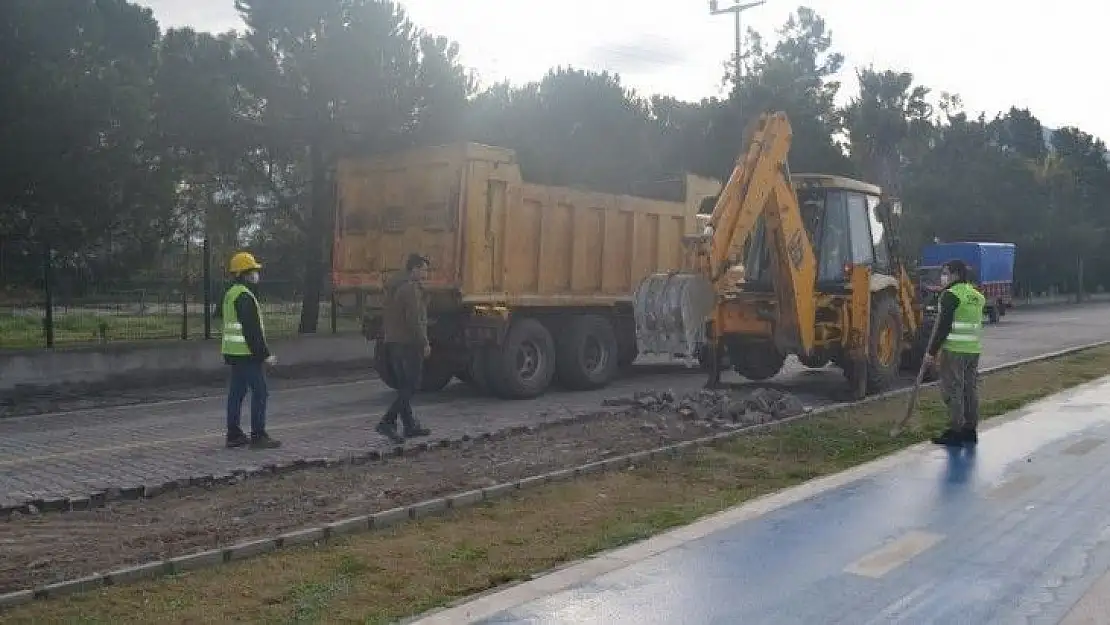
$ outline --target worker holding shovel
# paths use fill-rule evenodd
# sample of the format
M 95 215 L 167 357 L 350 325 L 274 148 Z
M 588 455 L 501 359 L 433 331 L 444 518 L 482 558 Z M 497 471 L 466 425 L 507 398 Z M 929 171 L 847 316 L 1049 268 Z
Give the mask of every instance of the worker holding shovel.
M 943 433 L 931 440 L 936 444 L 950 446 L 977 445 L 977 428 L 979 416 L 978 381 L 978 368 L 981 351 L 981 343 L 985 297 L 970 283 L 968 266 L 962 260 L 950 260 L 942 266 L 941 282 L 945 289 L 941 294 L 937 324 L 925 357 L 928 364 L 937 363 L 939 367 L 941 393 L 949 411 L 950 425 Z

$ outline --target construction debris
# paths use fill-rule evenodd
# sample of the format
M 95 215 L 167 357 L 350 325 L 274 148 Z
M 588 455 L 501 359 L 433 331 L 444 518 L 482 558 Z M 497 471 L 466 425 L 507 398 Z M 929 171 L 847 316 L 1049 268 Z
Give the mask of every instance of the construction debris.
M 640 391 L 629 397 L 614 398 L 603 401 L 605 406 L 629 406 L 644 412 L 663 414 L 672 413 L 690 421 L 706 422 L 710 424 L 738 427 L 767 423 L 802 414 L 810 410 L 795 395 L 770 388 L 760 388 L 748 393 L 741 393 L 724 390 L 702 390 L 678 396 L 672 391 Z

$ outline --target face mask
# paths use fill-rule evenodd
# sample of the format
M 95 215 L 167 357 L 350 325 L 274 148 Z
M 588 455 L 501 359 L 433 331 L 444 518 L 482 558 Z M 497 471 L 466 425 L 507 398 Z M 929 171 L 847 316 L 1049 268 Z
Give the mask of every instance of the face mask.
M 245 281 L 251 284 L 258 284 L 260 280 L 260 275 L 257 271 L 248 273 L 245 277 Z

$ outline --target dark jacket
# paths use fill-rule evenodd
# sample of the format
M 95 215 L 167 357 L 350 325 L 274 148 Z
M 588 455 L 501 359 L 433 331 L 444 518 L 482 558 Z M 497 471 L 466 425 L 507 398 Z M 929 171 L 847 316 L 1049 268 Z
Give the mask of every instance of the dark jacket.
M 959 298 L 948 289 L 955 284 L 969 281 L 963 280 L 957 280 L 950 283 L 941 294 L 939 301 L 939 307 L 938 316 L 935 322 L 938 326 L 933 340 L 928 349 L 930 355 L 935 356 L 938 352 L 950 333 L 954 319 L 955 312 L 959 305 Z
M 241 324 L 244 337 L 251 352 L 251 356 L 236 356 L 224 355 L 225 363 L 232 364 L 243 362 L 262 362 L 271 355 L 261 327 L 261 313 L 256 304 L 254 299 L 245 294 L 241 294 L 233 303 L 239 320 Z M 253 285 L 236 278 L 235 283 L 244 284 L 257 298 L 257 292 Z
M 413 345 L 424 347 L 429 345 L 427 333 L 427 313 L 424 292 L 422 286 L 411 278 L 409 272 L 399 272 L 387 281 L 384 290 L 383 331 L 385 343 Z

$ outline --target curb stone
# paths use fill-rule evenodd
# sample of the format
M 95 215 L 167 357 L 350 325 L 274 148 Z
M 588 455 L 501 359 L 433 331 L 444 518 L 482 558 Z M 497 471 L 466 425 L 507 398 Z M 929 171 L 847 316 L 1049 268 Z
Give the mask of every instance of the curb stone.
M 239 561 L 289 547 L 323 543 L 354 533 L 388 528 L 408 521 L 437 515 L 510 495 L 518 491 L 552 483 L 574 480 L 578 477 L 619 470 L 647 461 L 680 456 L 689 451 L 840 410 L 906 394 L 911 388 L 903 387 L 854 401 L 823 406 L 772 422 L 757 424 L 652 449 L 625 454 L 568 469 L 562 469 L 520 480 L 424 501 L 412 505 L 265 538 L 246 541 L 224 548 L 208 550 L 48 585 L 30 590 L 26 589 L 0 595 L 0 611 L 31 602 L 108 586 L 116 586 L 180 572 Z M 1079 352 L 1110 345 L 1110 340 L 1070 348 L 983 369 L 980 374 L 994 374 L 1037 362 L 1051 360 Z M 570 423 L 581 421 L 582 414 L 564 419 Z M 922 383 L 923 388 L 935 386 L 938 382 Z M 552 428 L 557 421 L 545 425 Z

